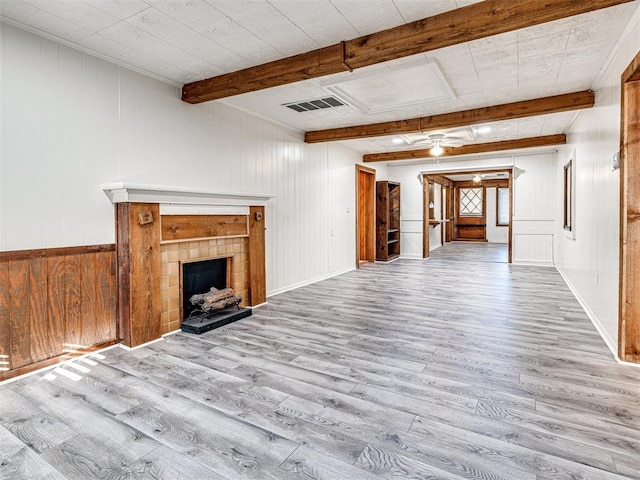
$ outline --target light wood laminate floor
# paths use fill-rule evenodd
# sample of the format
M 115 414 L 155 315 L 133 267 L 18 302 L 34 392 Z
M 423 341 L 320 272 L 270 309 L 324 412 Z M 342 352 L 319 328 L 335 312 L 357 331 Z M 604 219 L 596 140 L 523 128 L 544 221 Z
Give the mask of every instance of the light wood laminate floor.
M 65 366 L 0 386 L 0 478 L 7 479 L 326 479 L 431 479 L 540 480 L 640 478 L 640 369 L 618 365 L 555 269 L 481 261 L 482 244 L 472 262 L 451 259 L 473 246 L 454 244 L 428 260 L 401 260 L 388 264 L 371 264 L 353 272 L 273 297 L 251 317 L 201 336 L 178 334 L 134 351 L 115 348 Z

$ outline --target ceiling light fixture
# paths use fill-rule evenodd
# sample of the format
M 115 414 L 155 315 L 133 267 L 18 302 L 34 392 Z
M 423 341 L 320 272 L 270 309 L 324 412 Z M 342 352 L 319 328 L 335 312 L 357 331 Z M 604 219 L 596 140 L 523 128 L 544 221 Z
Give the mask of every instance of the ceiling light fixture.
M 475 174 L 475 176 L 473 178 L 473 182 L 475 183 L 479 183 L 481 182 L 481 178 L 479 174 Z
M 443 154 L 444 151 L 439 140 L 434 140 L 433 142 L 433 146 L 430 150 L 430 153 L 435 156 L 439 156 Z
M 492 127 L 488 126 L 484 125 L 486 126 L 473 127 L 473 131 L 474 130 L 476 134 L 480 134 L 482 135 L 490 133 L 492 129 L 490 128 Z
M 404 141 L 401 137 L 395 136 L 397 137 L 393 137 L 392 142 L 392 143 L 396 145 L 399 145 L 405 142 Z

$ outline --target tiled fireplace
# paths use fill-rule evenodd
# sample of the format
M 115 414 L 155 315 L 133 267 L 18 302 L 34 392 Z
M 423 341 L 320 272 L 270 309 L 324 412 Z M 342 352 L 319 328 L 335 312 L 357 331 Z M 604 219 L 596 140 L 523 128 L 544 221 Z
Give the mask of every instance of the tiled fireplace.
M 182 320 L 180 275 L 182 262 L 228 257 L 230 276 L 230 285 L 243 299 L 242 306 L 246 306 L 249 295 L 249 260 L 248 256 L 249 236 L 238 238 L 224 238 L 166 243 L 160 244 L 161 254 L 161 279 L 160 283 L 162 303 L 161 316 L 161 333 L 164 334 L 179 329 Z
M 131 347 L 154 340 L 167 333 L 179 329 L 182 321 L 181 277 L 182 263 L 223 257 L 227 258 L 228 283 L 242 299 L 241 306 L 255 306 L 266 301 L 265 261 L 265 230 L 264 207 L 273 195 L 230 192 L 206 192 L 180 188 L 137 184 L 117 183 L 102 186 L 116 207 L 117 238 L 116 243 L 118 278 L 118 317 L 119 341 Z

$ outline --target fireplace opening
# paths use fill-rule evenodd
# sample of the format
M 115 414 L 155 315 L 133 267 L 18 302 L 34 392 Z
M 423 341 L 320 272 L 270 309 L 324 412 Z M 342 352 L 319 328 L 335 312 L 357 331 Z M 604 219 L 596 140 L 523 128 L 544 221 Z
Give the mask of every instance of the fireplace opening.
M 182 321 L 181 328 L 184 332 L 199 334 L 227 324 L 248 316 L 252 313 L 251 308 L 239 308 L 241 297 L 234 296 L 226 299 L 229 306 L 218 310 L 203 310 L 202 305 L 194 304 L 191 300 L 194 295 L 201 296 L 210 292 L 213 287 L 221 291 L 228 290 L 234 295 L 233 289 L 228 289 L 232 275 L 233 257 L 221 257 L 180 263 L 182 267 L 181 276 Z M 236 298 L 235 302 L 229 301 Z
M 194 295 L 204 293 L 209 291 L 212 286 L 218 289 L 225 289 L 228 285 L 228 274 L 227 257 L 213 259 L 182 263 L 182 305 L 183 319 L 189 319 L 193 311 L 198 308 L 190 302 L 190 298 Z

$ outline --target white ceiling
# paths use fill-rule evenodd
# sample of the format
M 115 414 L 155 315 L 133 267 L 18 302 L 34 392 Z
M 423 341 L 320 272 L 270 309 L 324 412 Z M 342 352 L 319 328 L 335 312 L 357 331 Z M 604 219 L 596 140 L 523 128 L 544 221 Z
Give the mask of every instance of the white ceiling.
M 0 18 L 9 23 L 36 32 L 177 85 L 233 71 L 333 44 L 474 3 L 479 0 L 0 0 Z M 425 116 L 577 91 L 591 88 L 630 18 L 640 10 L 640 0 L 635 2 L 356 70 L 228 98 L 224 102 L 301 131 L 314 130 Z M 553 134 L 565 132 L 575 117 L 574 112 L 492 123 L 490 133 L 475 136 L 475 143 Z M 366 110 L 349 106 L 298 113 L 281 104 L 327 97 L 331 92 L 327 88 L 338 85 L 358 94 L 357 81 L 366 81 L 359 94 L 368 100 L 399 98 L 398 91 L 413 89 L 417 93 L 401 97 L 413 99 L 387 108 Z M 421 97 L 415 79 L 425 66 L 437 65 L 453 98 L 444 94 L 430 99 Z M 392 144 L 390 136 L 372 139 L 350 140 L 345 143 L 360 152 L 369 153 L 406 148 Z

